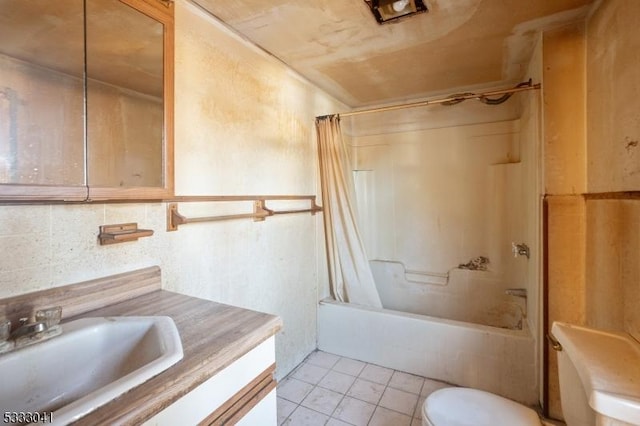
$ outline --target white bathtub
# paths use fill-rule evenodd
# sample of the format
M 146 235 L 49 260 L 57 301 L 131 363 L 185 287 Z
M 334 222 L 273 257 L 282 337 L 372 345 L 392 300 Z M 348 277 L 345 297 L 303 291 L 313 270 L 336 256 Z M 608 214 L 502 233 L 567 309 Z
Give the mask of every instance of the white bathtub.
M 535 354 L 535 342 L 526 326 L 521 330 L 512 330 L 384 309 L 369 308 L 325 299 L 320 302 L 318 317 L 318 346 L 320 350 L 403 371 L 456 384 L 485 390 L 531 406 L 537 404 L 538 394 Z

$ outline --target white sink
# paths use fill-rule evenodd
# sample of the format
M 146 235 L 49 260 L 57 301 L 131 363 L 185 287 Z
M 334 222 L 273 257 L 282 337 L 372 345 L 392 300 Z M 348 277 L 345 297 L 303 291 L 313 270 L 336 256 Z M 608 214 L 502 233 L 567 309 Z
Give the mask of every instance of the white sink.
M 165 370 L 183 358 L 182 346 L 177 329 L 172 319 L 168 317 L 107 317 L 79 319 L 62 325 L 62 334 L 40 343 L 0 355 L 0 412 L 53 412 L 53 424 L 64 425 L 77 419 Z

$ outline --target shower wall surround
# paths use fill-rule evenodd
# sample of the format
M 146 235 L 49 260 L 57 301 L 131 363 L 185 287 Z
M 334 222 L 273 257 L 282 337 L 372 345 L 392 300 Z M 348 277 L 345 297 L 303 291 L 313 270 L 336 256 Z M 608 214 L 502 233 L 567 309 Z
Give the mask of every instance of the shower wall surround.
M 359 213 L 369 215 L 372 222 L 364 225 L 369 258 L 402 261 L 409 270 L 443 273 L 478 256 L 489 257 L 493 270 L 500 267 L 505 256 L 510 257 L 510 240 L 501 237 L 505 230 L 501 225 L 506 220 L 520 221 L 519 203 L 504 199 L 506 186 L 518 181 L 520 158 L 518 121 L 501 122 L 378 135 L 354 138 L 353 154 L 357 189 L 360 198 Z
M 527 223 L 536 221 L 536 211 L 526 210 L 527 195 L 536 191 L 535 185 L 528 189 L 524 174 L 527 161 L 535 161 L 536 157 L 523 159 L 519 120 L 486 123 L 357 137 L 353 139 L 354 164 L 359 215 L 369 259 L 400 262 L 411 276 L 409 280 L 424 281 L 415 291 L 440 299 L 445 296 L 455 299 L 447 305 L 456 306 L 456 313 L 449 316 L 442 312 L 436 316 L 447 318 L 465 317 L 461 311 L 477 311 L 475 301 L 481 297 L 499 300 L 518 302 L 503 293 L 508 288 L 528 288 L 530 279 L 527 275 L 528 261 L 525 257 L 514 259 L 511 250 L 512 241 L 531 241 Z M 488 258 L 487 271 L 474 272 L 478 278 L 464 283 L 451 282 L 467 275 L 450 272 L 478 257 Z M 537 96 L 536 91 L 527 96 Z
M 532 336 L 525 352 L 531 363 L 525 368 L 531 376 L 515 380 L 516 387 L 530 389 L 529 399 L 534 400 L 539 388 L 540 345 L 541 215 L 541 93 L 535 91 L 520 95 L 496 107 L 466 103 L 450 107 L 435 106 L 419 112 L 408 111 L 404 117 L 397 113 L 391 118 L 378 117 L 378 124 L 369 131 L 354 117 L 352 145 L 360 224 L 371 262 L 383 282 L 378 283 L 390 309 L 462 321 L 465 327 L 475 327 L 469 321 L 509 328 L 518 328 L 521 320 Z M 541 81 L 542 45 L 538 42 L 526 73 L 535 81 Z M 459 268 L 480 257 L 488 258 L 487 270 L 467 271 Z M 525 242 L 530 248 L 530 257 L 513 257 L 512 242 Z M 528 295 L 526 299 L 504 294 L 508 288 L 525 288 Z

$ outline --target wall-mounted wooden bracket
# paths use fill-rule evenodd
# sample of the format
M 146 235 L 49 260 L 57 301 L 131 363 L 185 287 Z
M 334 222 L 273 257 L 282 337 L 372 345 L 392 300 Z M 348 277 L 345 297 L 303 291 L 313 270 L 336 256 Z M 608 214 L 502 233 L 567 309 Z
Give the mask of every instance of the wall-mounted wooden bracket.
M 146 229 L 139 229 L 137 223 L 127 223 L 123 224 L 103 225 L 99 227 L 100 231 L 98 237 L 100 245 L 108 245 L 130 241 L 134 241 L 142 237 L 147 237 L 153 235 L 154 231 Z
M 266 217 L 274 214 L 274 211 L 267 208 L 264 200 L 256 200 L 254 203 L 254 214 L 253 221 L 264 221 Z
M 179 225 L 187 223 L 187 218 L 178 212 L 178 207 L 177 203 L 169 203 L 167 206 L 167 231 L 176 231 Z

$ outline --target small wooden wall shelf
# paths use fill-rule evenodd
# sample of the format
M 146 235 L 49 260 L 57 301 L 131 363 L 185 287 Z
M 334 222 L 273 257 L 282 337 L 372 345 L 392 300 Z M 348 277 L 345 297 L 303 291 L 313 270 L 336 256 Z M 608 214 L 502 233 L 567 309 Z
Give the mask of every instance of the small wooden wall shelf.
M 100 233 L 98 237 L 100 245 L 107 245 L 131 241 L 134 241 L 142 237 L 147 237 L 153 235 L 154 231 L 146 229 L 139 229 L 137 223 L 127 223 L 123 224 L 104 225 L 100 226 Z

